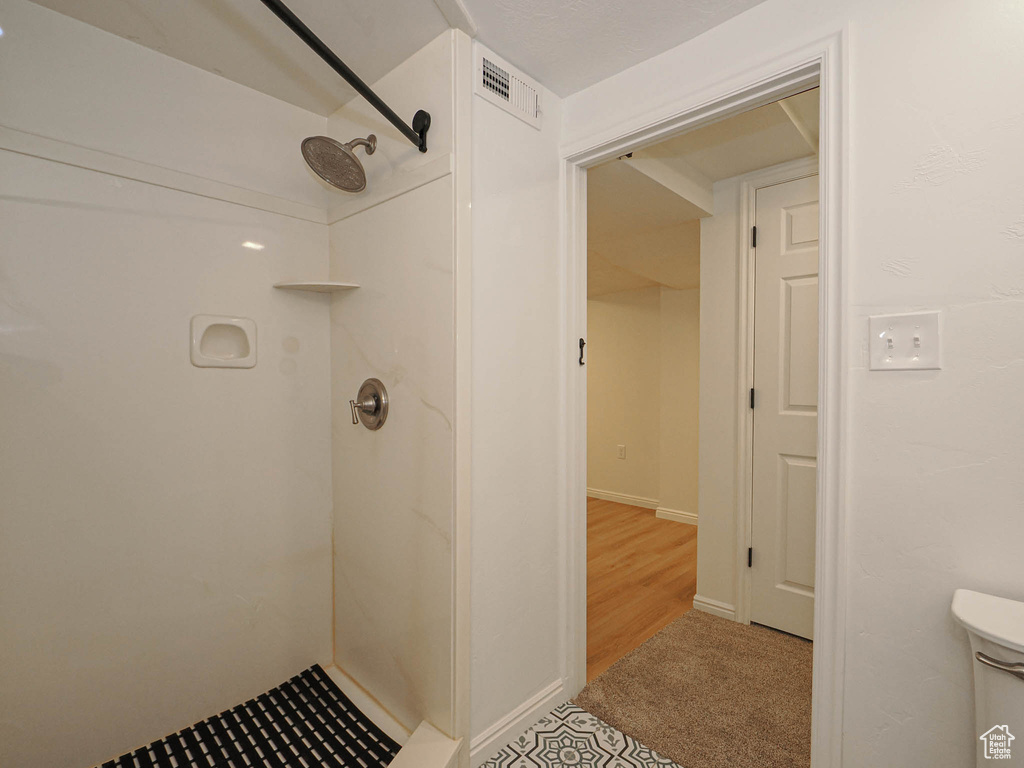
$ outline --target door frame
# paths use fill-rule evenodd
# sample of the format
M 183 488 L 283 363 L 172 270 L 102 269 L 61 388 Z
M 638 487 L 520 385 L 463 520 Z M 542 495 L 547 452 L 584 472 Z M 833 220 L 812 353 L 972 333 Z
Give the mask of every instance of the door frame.
M 562 675 L 567 694 L 575 696 L 586 682 L 586 375 L 579 363 L 579 338 L 586 338 L 586 168 L 690 130 L 778 100 L 815 86 L 820 86 L 819 394 L 816 559 L 815 641 L 813 659 L 811 755 L 813 768 L 840 768 L 842 747 L 846 588 L 844 446 L 843 430 L 847 411 L 842 373 L 847 369 L 847 351 L 844 337 L 846 228 L 849 152 L 846 30 L 842 29 L 803 47 L 769 59 L 651 113 L 628 115 L 616 129 L 603 131 L 563 148 L 560 154 L 562 303 L 561 336 L 565 346 L 560 384 L 562 464 L 560 468 L 563 568 L 559 585 L 564 619 L 561 629 Z
M 750 625 L 752 608 L 752 575 L 747 563 L 748 549 L 752 546 L 753 484 L 753 434 L 754 412 L 747 399 L 747 394 L 754 386 L 754 355 L 755 249 L 748 234 L 754 225 L 756 209 L 756 192 L 761 189 L 819 174 L 819 202 L 822 194 L 819 156 L 789 162 L 747 174 L 740 178 L 740 210 L 738 235 L 742 246 L 738 274 L 738 290 L 744 299 L 736 304 L 740 309 L 737 369 L 739 391 L 743 396 L 737 406 L 737 498 L 736 521 L 737 545 L 735 566 L 736 572 L 735 621 Z

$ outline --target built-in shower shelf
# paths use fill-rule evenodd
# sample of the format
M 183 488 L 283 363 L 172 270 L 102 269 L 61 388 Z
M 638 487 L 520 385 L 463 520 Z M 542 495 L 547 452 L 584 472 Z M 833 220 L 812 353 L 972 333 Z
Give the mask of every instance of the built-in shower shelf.
M 354 283 L 327 281 L 314 281 L 310 282 L 283 282 L 274 284 L 274 288 L 323 293 L 332 293 L 345 291 L 361 287 Z

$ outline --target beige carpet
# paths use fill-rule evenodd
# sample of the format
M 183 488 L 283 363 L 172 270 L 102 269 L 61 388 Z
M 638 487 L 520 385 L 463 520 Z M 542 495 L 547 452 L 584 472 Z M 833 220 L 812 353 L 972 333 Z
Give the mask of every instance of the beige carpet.
M 746 626 L 694 610 L 673 622 L 589 683 L 575 700 L 575 704 L 685 768 L 806 768 L 810 765 L 811 679 L 812 644 L 808 641 L 758 626 Z

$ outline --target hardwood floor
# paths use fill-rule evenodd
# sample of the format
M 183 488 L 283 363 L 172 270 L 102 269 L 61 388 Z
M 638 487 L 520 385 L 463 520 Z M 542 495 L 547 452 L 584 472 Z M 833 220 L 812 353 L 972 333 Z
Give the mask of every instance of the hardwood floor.
M 672 621 L 691 610 L 696 586 L 697 526 L 656 518 L 653 510 L 612 502 L 588 498 L 587 505 L 587 678 L 588 682 Z

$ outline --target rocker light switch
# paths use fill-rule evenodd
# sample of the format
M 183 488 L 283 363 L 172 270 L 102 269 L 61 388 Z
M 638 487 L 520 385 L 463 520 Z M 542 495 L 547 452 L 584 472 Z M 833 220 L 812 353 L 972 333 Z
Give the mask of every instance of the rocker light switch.
M 870 370 L 890 370 L 941 369 L 939 326 L 939 312 L 917 313 L 869 317 L 870 349 Z

